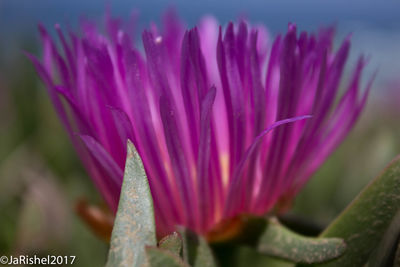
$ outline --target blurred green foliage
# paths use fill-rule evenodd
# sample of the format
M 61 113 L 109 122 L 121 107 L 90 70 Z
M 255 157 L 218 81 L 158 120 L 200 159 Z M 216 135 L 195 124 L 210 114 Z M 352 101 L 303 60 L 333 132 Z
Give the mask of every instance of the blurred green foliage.
M 62 126 L 55 113 L 44 88 L 37 76 L 33 67 L 22 51 L 37 51 L 32 45 L 32 38 L 27 41 L 21 39 L 22 49 L 15 49 L 13 55 L 5 55 L 0 52 L 0 184 L 0 255 L 18 255 L 22 254 L 51 255 L 76 255 L 76 260 L 74 266 L 101 266 L 105 263 L 108 245 L 98 239 L 75 214 L 74 208 L 76 200 L 83 196 L 91 202 L 102 204 L 102 201 L 83 169 Z M 55 217 L 61 217 L 67 221 L 60 221 Z M 60 236 L 55 236 L 57 232 L 61 232 Z
M 379 99 L 387 97 L 398 97 L 400 101 L 400 94 L 396 95 L 380 95 L 372 94 L 367 105 L 365 110 L 356 126 L 347 138 L 316 173 L 296 198 L 292 212 L 297 215 L 308 218 L 322 226 L 326 225 L 342 211 L 347 205 L 361 190 L 365 186 L 397 155 L 400 154 L 400 124 L 397 119 L 400 113 L 400 107 L 392 105 L 387 105 Z M 376 85 L 374 90 L 377 90 L 380 85 Z

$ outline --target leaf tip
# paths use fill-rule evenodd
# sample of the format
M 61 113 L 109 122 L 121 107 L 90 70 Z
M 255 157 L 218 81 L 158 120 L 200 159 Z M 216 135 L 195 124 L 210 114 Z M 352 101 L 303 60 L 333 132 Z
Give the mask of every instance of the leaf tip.
M 128 139 L 127 142 L 127 158 L 133 158 L 137 152 L 137 151 L 134 145 L 130 139 Z

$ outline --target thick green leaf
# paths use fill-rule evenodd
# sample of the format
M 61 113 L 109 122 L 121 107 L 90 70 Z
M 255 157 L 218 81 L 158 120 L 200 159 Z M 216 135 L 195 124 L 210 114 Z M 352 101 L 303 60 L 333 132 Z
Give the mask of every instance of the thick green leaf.
M 397 247 L 400 234 L 400 212 L 397 212 L 396 216 L 395 216 L 383 237 L 380 243 L 370 258 L 368 262 L 368 267 L 381 266 L 393 266 L 393 263 Z
M 199 244 L 199 240 L 197 235 L 193 232 L 183 227 L 179 227 L 179 232 L 182 238 L 183 244 L 183 257 L 184 261 L 190 265 L 194 265 L 196 256 L 197 256 L 197 248 Z
M 128 150 L 124 178 L 118 210 L 112 234 L 111 245 L 108 258 L 107 267 L 132 267 L 145 266 L 147 261 L 146 258 L 145 249 L 145 245 L 156 246 L 156 241 L 154 215 L 152 199 L 148 182 L 141 159 L 132 143 L 128 141 Z
M 217 265 L 213 254 L 212 251 L 207 242 L 203 237 L 199 237 L 199 244 L 197 250 L 197 255 L 196 255 L 194 267 L 216 267 Z
M 394 261 L 393 267 L 400 267 L 400 243 L 399 241 L 396 251 Z
M 159 245 L 160 248 L 168 250 L 174 254 L 176 255 L 180 255 L 182 248 L 182 240 L 178 233 L 176 232 L 175 232 L 170 235 L 167 236 L 160 240 Z
M 298 263 L 318 263 L 334 259 L 342 255 L 346 248 L 346 246 L 342 239 L 338 238 L 319 238 L 305 237 L 293 232 L 280 224 L 276 218 L 271 218 L 268 223 L 266 228 L 260 238 L 258 246 L 258 251 L 265 254 Z
M 155 247 L 146 247 L 147 258 L 148 258 L 151 267 L 188 267 L 190 266 L 185 263 L 184 263 L 182 259 L 168 250 L 162 249 Z
M 397 212 L 400 208 L 400 157 L 397 157 L 379 176 L 370 183 L 342 213 L 321 235 L 321 237 L 339 237 L 344 239 L 347 245 L 346 253 L 341 257 L 331 262 L 318 266 L 338 266 L 342 267 L 351 266 L 361 266 L 365 264 L 373 250 L 376 248 Z
M 237 248 L 235 252 L 235 266 L 238 267 L 250 267 L 248 266 L 255 267 L 294 267 L 295 263 L 273 257 L 268 256 L 264 254 L 259 253 L 254 249 L 250 247 L 242 246 Z
M 185 262 L 191 266 L 198 267 L 213 267 L 217 266 L 215 258 L 213 254 L 212 250 L 206 240 L 201 236 L 196 235 L 196 234 L 188 229 L 181 227 L 179 231 L 183 241 L 183 258 Z

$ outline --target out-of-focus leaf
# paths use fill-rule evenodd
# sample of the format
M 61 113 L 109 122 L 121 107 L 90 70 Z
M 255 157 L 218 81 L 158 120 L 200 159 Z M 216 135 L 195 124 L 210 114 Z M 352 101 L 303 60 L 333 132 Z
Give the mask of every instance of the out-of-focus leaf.
M 66 202 L 65 197 L 59 187 L 55 182 L 55 178 L 48 172 L 31 169 L 26 171 L 25 177 L 27 189 L 23 196 L 23 205 L 20 210 L 20 216 L 18 222 L 18 229 L 15 246 L 15 250 L 19 252 L 34 251 L 46 251 L 46 249 L 55 249 L 57 246 L 64 245 L 70 234 L 69 214 L 66 212 L 68 206 Z
M 212 251 L 207 242 L 203 237 L 199 237 L 199 244 L 197 250 L 197 255 L 196 255 L 194 267 L 216 267 L 217 265 L 213 254 Z
M 339 237 L 344 239 L 347 245 L 346 253 L 341 257 L 328 263 L 319 265 L 320 266 L 363 266 L 368 259 L 372 251 L 376 248 L 397 212 L 400 208 L 400 156 L 393 160 L 385 170 L 366 187 L 352 203 L 344 210 L 340 216 L 335 219 L 321 235 L 321 237 Z
M 368 267 L 383 266 L 393 266 L 394 259 L 396 251 L 398 244 L 400 233 L 400 212 L 397 212 L 396 216 L 395 216 L 383 237 L 382 240 L 370 258 L 368 262 Z
M 213 267 L 217 266 L 215 258 L 211 249 L 209 245 L 206 240 L 202 236 L 198 236 L 193 232 L 188 229 L 184 228 L 180 228 L 179 231 L 182 237 L 183 243 L 183 258 L 185 262 L 191 266 L 198 267 Z
M 71 233 L 70 220 L 67 201 L 61 186 L 57 182 L 57 178 L 54 174 L 47 166 L 41 156 L 41 155 L 30 149 L 29 144 L 23 143 L 10 154 L 4 161 L 0 162 L 0 208 L 1 212 L 0 229 L 0 251 L 5 252 L 12 247 L 13 253 L 19 253 L 21 254 L 33 252 L 38 253 L 51 249 L 57 249 L 65 245 Z M 4 246 L 7 239 L 9 246 Z
M 179 231 L 179 232 L 182 238 L 183 244 L 183 257 L 184 261 L 190 265 L 193 265 L 195 262 L 195 260 L 197 252 L 197 248 L 199 244 L 198 236 L 193 232 L 188 229 L 181 227 L 180 226 Z
M 162 249 L 155 247 L 146 247 L 146 252 L 149 263 L 151 267 L 189 267 L 181 258 L 170 251 L 168 250 Z
M 240 246 L 235 251 L 235 267 L 249 267 L 247 266 L 256 267 L 294 267 L 296 263 L 288 262 L 288 261 L 265 255 L 258 252 L 254 249 L 250 247 L 244 246 Z
M 145 251 L 145 246 L 155 246 L 156 242 L 154 213 L 152 199 L 147 177 L 140 157 L 137 152 L 132 143 L 128 141 L 128 150 L 124 176 L 124 180 L 121 191 L 119 206 L 113 229 L 111 241 L 111 245 L 108 258 L 107 267 L 130 267 L 145 266 L 147 262 Z
M 399 241 L 395 255 L 393 267 L 400 267 L 400 243 Z
M 182 248 L 182 240 L 178 233 L 176 232 L 173 233 L 165 237 L 159 241 L 159 247 L 163 249 L 169 250 L 171 252 L 176 255 L 180 255 Z
M 342 255 L 346 248 L 346 246 L 342 239 L 338 238 L 315 238 L 302 236 L 293 232 L 280 224 L 276 218 L 270 218 L 266 228 L 261 237 L 257 248 L 259 252 L 298 263 L 317 263 L 331 260 Z

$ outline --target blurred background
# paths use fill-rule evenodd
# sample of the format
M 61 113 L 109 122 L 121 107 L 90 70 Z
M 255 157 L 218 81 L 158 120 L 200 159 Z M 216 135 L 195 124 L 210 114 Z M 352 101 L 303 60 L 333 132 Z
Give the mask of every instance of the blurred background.
M 138 10 L 140 27 L 147 27 L 152 20 L 159 24 L 161 12 L 172 5 L 189 26 L 193 26 L 205 14 L 212 14 L 223 24 L 244 15 L 253 23 L 265 23 L 272 35 L 286 30 L 288 22 L 295 22 L 301 30 L 315 30 L 324 25 L 336 25 L 338 34 L 336 41 L 340 42 L 347 34 L 352 33 L 352 50 L 348 70 L 354 66 L 356 58 L 362 53 L 370 59 L 365 78 L 378 71 L 368 105 L 360 121 L 347 139 L 316 174 L 296 200 L 292 213 L 320 225 L 325 225 L 337 215 L 356 195 L 395 155 L 400 154 L 400 27 L 400 1 L 392 0 L 379 1 L 367 0 L 340 0 L 264 1 L 214 0 L 192 1 L 185 0 L 167 1 L 129 1 L 71 0 L 67 1 L 43 0 L 0 0 L 0 255 L 20 254 L 55 255 L 73 255 L 77 257 L 75 266 L 103 266 L 107 253 L 107 244 L 96 237 L 77 216 L 74 211 L 76 201 L 83 196 L 91 203 L 102 204 L 101 200 L 84 171 L 74 152 L 65 132 L 57 118 L 44 88 L 23 51 L 41 55 L 36 24 L 41 21 L 49 30 L 57 23 L 76 28 L 80 17 L 86 17 L 102 23 L 107 4 L 111 7 L 112 15 L 128 18 L 132 11 Z

